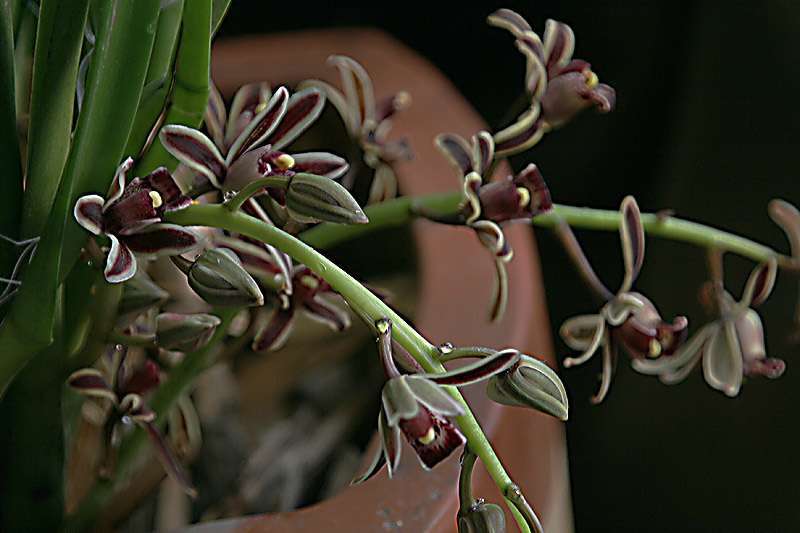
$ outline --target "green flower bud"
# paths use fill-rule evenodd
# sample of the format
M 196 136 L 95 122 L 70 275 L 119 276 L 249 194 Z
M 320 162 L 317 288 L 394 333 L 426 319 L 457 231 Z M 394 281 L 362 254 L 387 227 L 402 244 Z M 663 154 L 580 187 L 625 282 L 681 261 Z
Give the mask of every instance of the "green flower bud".
M 477 504 L 466 511 L 460 510 L 457 517 L 458 529 L 458 533 L 505 533 L 506 529 L 506 523 L 503 511 L 497 504 L 487 504 L 479 499 Z
M 119 309 L 119 314 L 133 313 L 137 313 L 145 310 L 151 307 L 165 303 L 169 298 L 170 294 L 156 284 L 141 270 L 137 270 L 136 274 L 123 285 L 122 294 Z
M 358 204 L 352 196 L 343 186 L 329 178 L 319 176 L 311 174 L 299 173 L 292 177 L 285 195 L 286 208 L 292 219 L 304 223 L 312 223 L 323 221 L 344 224 L 362 224 L 368 222 L 368 219 Z
M 205 301 L 213 306 L 224 307 L 261 306 L 264 302 L 263 294 L 255 281 L 244 269 L 241 262 L 233 251 L 223 248 L 217 248 L 205 252 L 192 263 L 183 258 L 173 257 L 173 262 L 186 274 L 190 287 Z
M 568 401 L 565 389 L 561 381 L 555 372 L 543 362 L 529 356 L 523 355 L 519 363 L 490 379 L 487 386 L 487 394 L 493 401 L 506 405 L 532 408 L 551 415 L 562 420 L 566 420 L 568 416 Z
M 161 313 L 156 318 L 156 337 L 158 346 L 165 349 L 186 352 L 191 352 L 206 345 L 221 322 L 219 318 L 213 315 L 205 314 L 194 314 L 188 315 L 173 313 Z

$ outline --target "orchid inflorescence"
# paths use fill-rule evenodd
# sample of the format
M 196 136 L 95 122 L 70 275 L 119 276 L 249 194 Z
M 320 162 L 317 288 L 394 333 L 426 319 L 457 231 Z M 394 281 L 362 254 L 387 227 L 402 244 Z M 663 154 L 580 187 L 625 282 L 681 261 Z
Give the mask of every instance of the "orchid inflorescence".
M 422 217 L 429 222 L 470 228 L 495 265 L 494 288 L 487 319 L 502 321 L 511 284 L 506 267 L 514 257 L 503 230 L 514 224 L 552 226 L 586 282 L 604 302 L 597 312 L 567 319 L 559 330 L 565 344 L 581 354 L 563 359 L 564 367 L 583 364 L 602 350 L 601 386 L 591 402 L 599 403 L 608 395 L 620 348 L 631 356 L 633 369 L 669 384 L 680 382 L 699 365 L 709 385 L 731 397 L 739 393 L 745 376 L 779 377 L 786 369 L 783 361 L 767 356 L 762 320 L 755 309 L 770 296 L 779 269 L 800 270 L 800 212 L 785 200 L 775 200 L 769 213 L 789 237 L 790 257 L 760 246 L 754 253 L 759 261 L 738 300 L 725 289 L 721 256 L 729 236 L 718 230 L 692 228 L 691 238 L 710 249 L 711 279 L 701 293 L 714 319 L 691 334 L 685 316 L 664 323 L 652 301 L 632 288 L 644 264 L 646 231 L 689 241 L 689 231 L 670 215 L 643 215 L 634 197 L 625 197 L 617 213 L 555 205 L 539 167 L 530 161 L 520 172 L 504 171 L 504 157 L 526 151 L 589 106 L 604 114 L 616 106 L 615 89 L 600 82 L 588 62 L 573 58 L 575 38 L 568 25 L 548 19 L 542 39 L 520 15 L 503 8 L 490 15 L 487 22 L 510 32 L 526 62 L 524 86 L 528 107 L 513 123 L 496 132 L 478 130 L 467 139 L 456 133 L 441 133 L 431 140 L 458 175 L 447 210 L 427 197 L 397 198 L 399 177 L 393 168 L 412 154 L 405 142 L 390 137 L 393 116 L 411 104 L 411 96 L 401 88 L 378 100 L 368 73 L 354 58 L 333 54 L 327 61 L 340 72 L 341 90 L 321 80 L 303 80 L 295 90 L 253 82 L 238 89 L 229 107 L 211 83 L 201 131 L 188 122 L 156 124 L 148 132 L 174 159 L 140 177 L 129 178 L 141 162 L 127 156 L 118 166 L 107 191 L 80 190 L 69 205 L 75 220 L 86 231 L 78 278 L 91 303 L 64 324 L 63 340 L 68 388 L 86 397 L 79 418 L 102 438 L 102 456 L 96 478 L 125 474 L 139 448 L 120 444 L 140 426 L 165 470 L 188 495 L 197 495 L 174 443 L 198 438 L 189 397 L 193 380 L 213 363 L 224 343 L 263 354 L 281 349 L 304 318 L 321 323 L 336 333 L 347 329 L 356 315 L 376 338 L 385 381 L 377 418 L 378 446 L 371 464 L 353 483 L 365 482 L 385 467 L 390 478 L 397 472 L 405 439 L 426 471 L 463 447 L 458 531 L 503 531 L 506 519 L 500 507 L 473 498 L 470 478 L 478 458 L 489 470 L 523 530 L 542 531 L 538 517 L 500 464 L 458 388 L 485 381 L 487 398 L 505 406 L 531 408 L 564 421 L 569 416 L 566 390 L 555 370 L 542 360 L 511 347 L 499 350 L 480 346 L 432 345 L 389 306 L 382 294 L 348 275 L 305 240 L 309 229 L 360 225 L 365 231 Z M 618 291 L 609 291 L 594 272 L 570 227 L 619 230 L 624 276 Z M 338 111 L 348 138 L 369 170 L 365 188 L 354 162 L 325 150 L 296 152 L 291 144 L 314 125 L 328 102 Z M 27 246 L 7 279 L 0 305 L 24 287 L 16 278 L 26 254 L 33 256 L 39 237 L 12 243 Z M 109 495 L 100 485 L 85 499 L 92 505 Z M 459 359 L 474 359 L 468 365 L 444 367 Z M 82 80 L 79 101 L 85 104 Z M 170 416 L 183 422 L 165 424 Z

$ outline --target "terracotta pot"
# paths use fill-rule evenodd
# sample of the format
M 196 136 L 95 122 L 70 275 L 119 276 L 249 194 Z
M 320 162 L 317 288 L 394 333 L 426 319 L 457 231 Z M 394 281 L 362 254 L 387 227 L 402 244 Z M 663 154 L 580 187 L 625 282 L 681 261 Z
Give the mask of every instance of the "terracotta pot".
M 453 190 L 458 182 L 448 163 L 431 144 L 435 134 L 448 130 L 468 137 L 486 125 L 445 77 L 425 60 L 385 34 L 368 28 L 342 31 L 320 31 L 222 41 L 215 44 L 212 53 L 212 78 L 227 98 L 243 83 L 264 80 L 291 88 L 300 80 L 313 77 L 339 85 L 338 72 L 324 62 L 330 54 L 345 54 L 362 63 L 374 80 L 376 98 L 403 89 L 412 93 L 413 104 L 394 119 L 393 136 L 408 139 L 415 159 L 397 166 L 398 180 L 403 194 L 414 195 Z M 413 321 L 423 335 L 436 344 L 448 341 L 458 345 L 481 345 L 499 348 L 511 346 L 554 362 L 538 259 L 530 228 L 520 225 L 508 229 L 507 236 L 516 254 L 509 268 L 511 287 L 505 319 L 492 326 L 485 321 L 493 282 L 493 264 L 471 229 L 438 226 L 421 220 L 413 227 L 419 253 L 420 299 Z M 330 531 L 369 532 L 396 528 L 415 532 L 454 531 L 457 506 L 458 453 L 429 472 L 424 472 L 408 448 L 398 471 L 391 481 L 384 470 L 368 482 L 350 488 L 321 503 L 292 512 L 224 520 L 196 526 L 193 531 Z M 487 400 L 482 385 L 467 387 L 466 397 L 514 480 L 521 486 L 549 532 L 572 531 L 572 524 L 563 425 L 553 418 L 530 411 L 497 405 Z M 474 476 L 475 495 L 498 504 L 503 499 L 479 465 Z M 515 529 L 514 519 L 508 514 L 509 532 Z

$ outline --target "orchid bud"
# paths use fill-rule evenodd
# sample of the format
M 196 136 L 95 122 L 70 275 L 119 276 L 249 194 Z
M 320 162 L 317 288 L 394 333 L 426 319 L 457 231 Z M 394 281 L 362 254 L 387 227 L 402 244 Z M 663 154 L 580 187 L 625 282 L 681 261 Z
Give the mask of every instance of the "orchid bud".
M 189 284 L 196 293 L 208 303 L 214 306 L 225 307 L 260 306 L 264 304 L 264 297 L 256 282 L 244 269 L 240 260 L 233 251 L 223 248 L 217 248 L 205 252 L 200 256 L 193 263 L 182 258 L 172 257 L 173 261 L 187 276 Z
M 286 207 L 289 214 L 294 220 L 304 223 L 314 223 L 322 221 L 344 224 L 362 224 L 368 222 L 368 219 L 358 204 L 349 192 L 342 186 L 329 178 L 303 173 L 297 173 L 290 181 L 285 196 Z
M 506 523 L 504 514 L 502 508 L 495 504 L 488 504 L 479 499 L 477 504 L 465 511 L 460 510 L 457 517 L 458 529 L 458 533 L 505 533 L 506 529 Z
M 487 387 L 487 394 L 493 401 L 506 405 L 532 408 L 563 420 L 568 419 L 568 401 L 565 389 L 557 374 L 545 363 L 529 356 L 522 355 L 522 359 L 505 371 L 490 378 Z
M 133 313 L 137 313 L 158 305 L 165 303 L 169 298 L 170 294 L 156 284 L 145 274 L 141 271 L 137 271 L 137 273 L 123 285 L 122 294 L 119 309 L 119 314 Z
M 191 352 L 206 345 L 210 340 L 221 320 L 217 316 L 201 313 L 188 315 L 173 313 L 161 313 L 156 318 L 156 335 L 158 346 L 165 349 L 186 352 Z

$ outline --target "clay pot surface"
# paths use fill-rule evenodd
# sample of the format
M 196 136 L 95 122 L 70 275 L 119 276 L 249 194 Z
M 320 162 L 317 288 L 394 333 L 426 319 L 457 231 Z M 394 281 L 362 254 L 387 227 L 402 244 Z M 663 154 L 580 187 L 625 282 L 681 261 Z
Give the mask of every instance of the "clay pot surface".
M 487 126 L 448 80 L 428 62 L 386 34 L 370 29 L 319 31 L 243 38 L 217 42 L 212 49 L 212 78 L 226 99 L 243 83 L 266 80 L 274 87 L 282 84 L 292 89 L 297 82 L 312 77 L 340 86 L 337 70 L 325 64 L 329 54 L 347 54 L 361 63 L 374 80 L 376 99 L 402 89 L 412 93 L 412 106 L 395 116 L 392 137 L 407 139 L 414 156 L 412 160 L 396 165 L 399 185 L 405 196 L 454 190 L 458 185 L 457 176 L 431 143 L 435 135 L 446 130 L 468 137 Z M 413 323 L 434 344 L 479 345 L 500 348 L 512 346 L 544 359 L 555 367 L 538 258 L 530 229 L 521 224 L 505 230 L 515 255 L 509 267 L 510 293 L 504 320 L 492 326 L 486 322 L 494 275 L 492 262 L 471 229 L 438 226 L 420 220 L 413 227 L 419 259 L 420 299 Z M 367 482 L 345 490 L 318 504 L 288 513 L 245 517 L 196 525 L 191 531 L 335 531 L 364 532 L 385 531 L 444 532 L 456 531 L 458 452 L 430 472 L 423 471 L 412 451 L 404 443 L 403 461 L 391 481 L 385 470 Z M 558 420 L 532 411 L 496 405 L 487 399 L 482 385 L 466 387 L 465 395 L 513 480 L 520 485 L 549 532 L 572 531 L 572 523 L 563 425 Z M 483 469 L 477 465 L 474 477 L 475 495 L 497 504 L 503 499 Z M 508 531 L 517 529 L 513 519 L 507 511 Z

